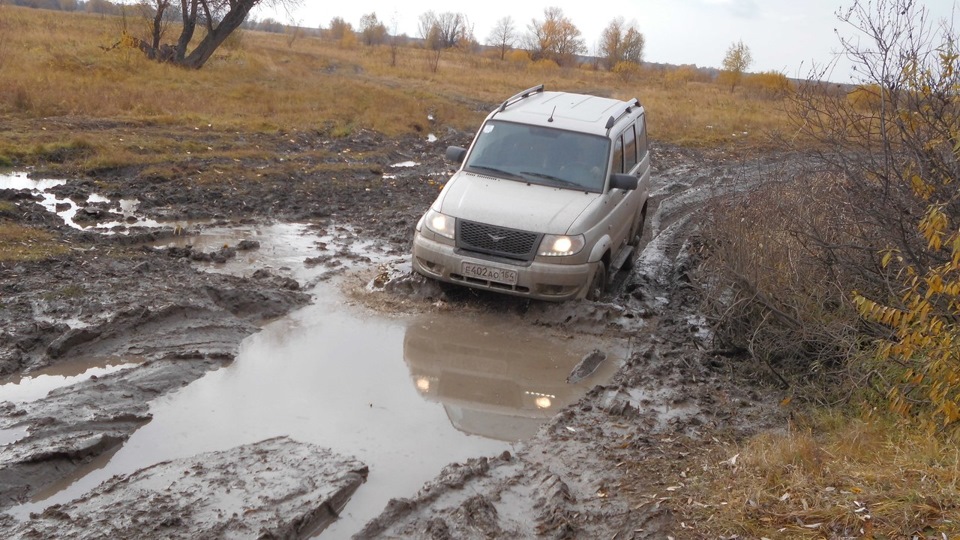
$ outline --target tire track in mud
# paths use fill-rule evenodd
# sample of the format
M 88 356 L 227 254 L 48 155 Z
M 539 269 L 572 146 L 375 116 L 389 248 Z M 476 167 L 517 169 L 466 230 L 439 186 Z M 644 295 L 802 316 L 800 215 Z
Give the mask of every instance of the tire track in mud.
M 655 240 L 658 244 L 656 251 L 667 261 L 675 260 L 698 231 L 701 224 L 698 220 L 715 200 L 733 198 L 751 191 L 763 182 L 781 179 L 797 173 L 799 159 L 780 156 L 762 156 L 751 159 L 727 157 L 714 161 L 681 148 L 658 144 L 654 148 L 654 170 L 651 176 L 653 187 L 648 199 L 648 217 L 641 240 L 639 257 L 643 259 L 647 246 Z M 619 272 L 609 288 L 613 297 L 622 296 L 631 276 L 626 272 Z

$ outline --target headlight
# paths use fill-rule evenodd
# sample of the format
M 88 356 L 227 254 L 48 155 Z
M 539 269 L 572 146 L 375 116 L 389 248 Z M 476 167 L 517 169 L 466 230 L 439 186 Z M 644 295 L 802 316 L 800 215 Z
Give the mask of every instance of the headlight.
M 552 257 L 573 255 L 579 252 L 585 246 L 585 241 L 582 235 L 573 236 L 559 235 L 545 235 L 541 243 L 539 251 L 539 255 Z
M 445 237 L 451 239 L 455 238 L 456 223 L 455 218 L 448 216 L 436 211 L 431 208 L 424 216 L 424 224 L 428 229 L 437 234 Z

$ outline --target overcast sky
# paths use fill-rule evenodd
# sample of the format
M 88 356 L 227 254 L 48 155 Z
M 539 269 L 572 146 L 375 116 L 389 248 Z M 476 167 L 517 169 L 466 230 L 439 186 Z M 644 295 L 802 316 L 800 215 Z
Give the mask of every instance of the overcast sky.
M 623 16 L 627 21 L 634 20 L 646 39 L 645 61 L 675 64 L 695 64 L 701 67 L 719 67 L 731 43 L 742 40 L 750 49 L 755 60 L 749 71 L 778 71 L 790 76 L 807 76 L 812 61 L 822 65 L 832 59 L 839 46 L 835 29 L 848 36 L 853 31 L 838 20 L 836 12 L 851 5 L 853 0 L 624 0 L 613 2 L 601 2 L 586 0 L 549 0 L 545 3 L 493 0 L 482 2 L 457 2 L 434 0 L 409 0 L 403 4 L 384 0 L 369 0 L 345 3 L 311 0 L 303 0 L 302 6 L 291 13 L 261 10 L 253 15 L 259 19 L 271 17 L 281 22 L 310 27 L 328 26 L 331 19 L 338 16 L 357 27 L 361 16 L 373 11 L 391 31 L 395 23 L 399 33 L 416 36 L 419 15 L 427 11 L 464 13 L 473 25 L 476 39 L 483 44 L 498 19 L 510 14 L 518 31 L 525 33 L 532 19 L 542 20 L 544 7 L 558 6 L 579 28 L 590 51 L 594 52 L 601 31 L 616 16 Z M 955 0 L 927 0 L 918 2 L 926 6 L 935 20 L 955 20 Z M 841 63 L 829 79 L 844 82 L 849 79 L 849 65 Z

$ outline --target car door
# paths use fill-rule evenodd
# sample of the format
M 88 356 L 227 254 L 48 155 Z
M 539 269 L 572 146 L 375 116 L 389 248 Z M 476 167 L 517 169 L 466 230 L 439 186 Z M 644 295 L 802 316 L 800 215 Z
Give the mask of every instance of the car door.
M 611 208 L 608 218 L 607 230 L 611 238 L 611 244 L 614 248 L 611 255 L 615 258 L 624 245 L 630 240 L 629 235 L 640 207 L 636 190 L 608 188 L 606 195 Z M 616 136 L 611 165 L 611 173 L 636 173 L 640 166 L 638 158 L 638 141 L 635 123 L 632 122 Z

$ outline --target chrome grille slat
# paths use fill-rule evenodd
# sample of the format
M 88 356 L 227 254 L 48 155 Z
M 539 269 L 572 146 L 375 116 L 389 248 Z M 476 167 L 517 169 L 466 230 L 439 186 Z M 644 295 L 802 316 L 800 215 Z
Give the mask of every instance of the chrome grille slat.
M 534 259 L 541 238 L 541 234 L 463 220 L 458 220 L 456 236 L 458 247 L 466 250 L 524 261 L 530 261 Z

